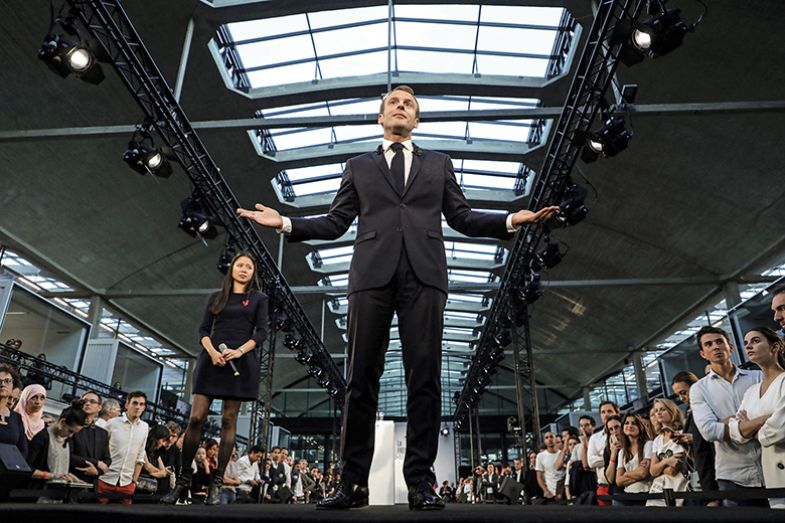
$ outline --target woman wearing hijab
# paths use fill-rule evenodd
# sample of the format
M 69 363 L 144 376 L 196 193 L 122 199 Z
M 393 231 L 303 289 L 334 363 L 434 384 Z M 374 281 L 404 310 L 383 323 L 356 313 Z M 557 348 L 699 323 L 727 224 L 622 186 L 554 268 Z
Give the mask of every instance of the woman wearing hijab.
M 19 401 L 14 410 L 22 417 L 26 436 L 29 442 L 39 432 L 45 428 L 45 423 L 43 419 L 43 410 L 46 399 L 46 389 L 41 385 L 35 383 L 24 388 L 21 393 Z

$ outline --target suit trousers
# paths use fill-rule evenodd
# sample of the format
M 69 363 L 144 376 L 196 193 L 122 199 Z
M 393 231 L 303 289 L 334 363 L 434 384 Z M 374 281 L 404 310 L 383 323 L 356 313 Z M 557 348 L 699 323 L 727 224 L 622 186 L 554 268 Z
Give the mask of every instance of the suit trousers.
M 398 316 L 398 328 L 401 342 L 405 382 L 407 386 L 407 444 L 403 470 L 407 486 L 414 487 L 424 480 L 435 483 L 432 467 L 437 454 L 441 414 L 440 378 L 443 317 L 447 296 L 439 289 L 421 284 L 414 274 L 405 248 L 403 248 L 392 280 L 383 287 L 354 292 L 348 297 L 349 305 L 348 321 L 349 367 L 342 431 L 341 449 L 343 464 L 342 480 L 366 486 L 374 450 L 375 421 L 380 387 L 380 378 L 384 369 L 385 353 L 389 344 L 391 324 L 395 312 Z

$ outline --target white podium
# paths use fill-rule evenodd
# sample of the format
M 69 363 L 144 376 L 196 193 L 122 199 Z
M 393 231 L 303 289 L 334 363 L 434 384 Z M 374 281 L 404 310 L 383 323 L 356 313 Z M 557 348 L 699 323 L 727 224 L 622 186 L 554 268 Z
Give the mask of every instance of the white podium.
M 376 421 L 375 428 L 375 436 L 374 453 L 370 470 L 368 483 L 369 489 L 369 505 L 395 505 L 395 461 L 394 457 L 395 451 L 395 423 L 391 421 Z

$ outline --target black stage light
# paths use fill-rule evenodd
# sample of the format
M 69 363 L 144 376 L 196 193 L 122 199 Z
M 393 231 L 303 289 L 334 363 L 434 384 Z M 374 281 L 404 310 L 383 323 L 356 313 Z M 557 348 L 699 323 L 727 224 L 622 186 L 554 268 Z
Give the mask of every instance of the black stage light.
M 39 59 L 43 61 L 57 74 L 64 78 L 73 73 L 85 82 L 96 85 L 103 81 L 105 77 L 102 68 L 98 63 L 95 54 L 88 46 L 81 43 L 75 43 L 68 38 L 59 34 L 48 34 L 44 39 L 38 54 Z
M 292 334 L 287 334 L 284 339 L 283 345 L 288 349 L 292 351 L 298 351 L 303 347 L 303 342 L 301 338 L 296 337 Z
M 531 268 L 538 271 L 544 267 L 547 269 L 552 269 L 557 266 L 564 256 L 559 249 L 559 245 L 555 243 L 551 243 L 549 241 L 545 248 L 539 252 L 537 254 L 532 261 Z
M 449 436 L 449 429 L 445 424 L 441 430 L 440 432 L 443 437 L 445 437 Z
M 634 23 L 627 21 L 619 23 L 614 30 L 611 40 L 611 44 L 622 44 L 619 54 L 620 61 L 626 65 L 631 66 L 641 62 L 647 55 L 654 59 L 669 53 L 682 45 L 685 35 L 689 32 L 693 32 L 703 16 L 694 24 L 688 25 L 682 21 L 680 9 L 666 9 L 664 0 L 656 0 L 649 3 L 649 11 L 650 17 L 642 22 Z
M 496 347 L 491 351 L 490 356 L 490 360 L 495 364 L 499 364 L 505 358 L 504 349 L 501 347 Z
M 328 388 L 332 383 L 330 379 L 326 376 L 320 376 L 317 380 L 317 385 L 322 388 Z
M 218 270 L 223 274 L 227 274 L 227 273 L 231 267 L 232 260 L 236 254 L 236 250 L 231 246 L 227 246 L 221 254 L 217 266 Z
M 573 183 L 569 183 L 562 194 L 561 200 L 559 204 L 560 212 L 554 219 L 559 223 L 565 226 L 570 225 L 575 225 L 587 217 L 589 210 L 584 203 L 588 192 L 585 188 Z
M 324 370 L 320 367 L 314 365 L 314 366 L 309 367 L 307 371 L 307 374 L 312 377 L 318 378 L 324 375 Z
M 498 347 L 503 348 L 509 345 L 512 341 L 512 336 L 510 330 L 502 328 L 495 335 L 493 339 L 494 344 Z
M 173 172 L 172 166 L 167 157 L 172 155 L 168 152 L 168 148 L 155 148 L 150 131 L 145 129 L 138 129 L 128 144 L 127 149 L 123 155 L 123 159 L 133 170 L 142 175 L 151 174 L 163 178 L 169 178 Z
M 332 383 L 327 387 L 327 391 L 329 396 L 334 398 L 340 395 L 341 391 L 340 387 L 334 383 Z
M 291 319 L 287 317 L 283 317 L 276 320 L 275 324 L 275 328 L 277 331 L 281 331 L 289 333 L 293 332 L 293 323 Z
M 206 239 L 212 239 L 216 237 L 218 233 L 215 227 L 212 223 L 209 213 L 197 196 L 192 195 L 187 197 L 181 202 L 182 216 L 178 226 L 180 228 L 193 237 L 200 237 Z
M 302 365 L 311 365 L 315 360 L 315 355 L 311 353 L 307 352 L 301 349 L 295 356 L 296 361 Z
M 630 140 L 632 137 L 632 133 L 626 129 L 624 119 L 619 116 L 610 116 L 600 130 L 590 133 L 586 138 L 586 143 L 581 153 L 581 159 L 586 163 L 590 163 L 595 161 L 600 157 L 611 157 L 626 149 Z

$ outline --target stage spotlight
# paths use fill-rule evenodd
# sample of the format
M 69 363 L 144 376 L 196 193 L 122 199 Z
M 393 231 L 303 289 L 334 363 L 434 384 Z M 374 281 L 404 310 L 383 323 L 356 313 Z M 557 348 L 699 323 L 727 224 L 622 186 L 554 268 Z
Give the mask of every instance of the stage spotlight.
M 289 333 L 293 331 L 293 323 L 291 319 L 287 317 L 283 317 L 276 320 L 275 325 L 275 330 Z
M 152 137 L 149 130 L 144 129 L 138 129 L 132 138 L 129 142 L 126 150 L 123 155 L 123 159 L 133 170 L 142 175 L 151 174 L 163 178 L 169 178 L 173 172 L 172 166 L 166 157 L 170 155 L 164 148 L 156 148 L 153 142 Z
M 308 368 L 307 373 L 310 376 L 315 378 L 319 378 L 323 376 L 324 374 L 324 370 L 320 367 L 314 365 Z
M 563 257 L 563 254 L 560 250 L 558 244 L 548 242 L 545 248 L 538 253 L 535 259 L 540 268 L 544 267 L 550 269 L 559 264 Z
M 503 348 L 509 345 L 512 341 L 512 337 L 511 333 L 509 329 L 500 329 L 496 334 L 493 339 L 494 344 L 498 347 Z
M 581 159 L 586 163 L 590 163 L 595 161 L 600 157 L 611 157 L 626 149 L 630 140 L 632 137 L 632 133 L 626 129 L 624 119 L 619 116 L 610 116 L 606 121 L 601 129 L 595 132 L 590 133 L 586 138 L 586 144 L 581 153 Z
M 564 226 L 571 225 L 575 225 L 584 219 L 588 216 L 589 209 L 585 206 L 584 202 L 588 192 L 585 188 L 573 183 L 569 183 L 564 190 L 561 200 L 559 204 L 560 212 L 555 218 L 556 222 Z
M 193 195 L 187 197 L 181 202 L 182 216 L 178 226 L 179 227 L 194 238 L 198 236 L 205 239 L 212 239 L 216 237 L 218 233 L 215 227 L 212 223 L 209 213 L 204 205 L 197 196 Z
M 295 336 L 291 334 L 286 334 L 283 344 L 285 347 L 291 351 L 298 351 L 302 348 L 303 344 L 302 339 Z
M 341 391 L 341 390 L 334 382 L 327 387 L 327 391 L 329 396 L 335 398 L 340 395 Z
M 37 57 L 43 61 L 57 74 L 64 78 L 73 73 L 85 82 L 96 85 L 103 81 L 105 77 L 102 68 L 97 62 L 95 54 L 85 45 L 81 43 L 75 43 L 60 34 L 50 34 L 45 37 Z
M 315 355 L 307 352 L 301 349 L 295 356 L 295 360 L 302 365 L 311 365 L 315 360 Z
M 441 430 L 440 432 L 443 437 L 445 437 L 449 436 L 450 430 L 449 432 L 449 428 L 445 425 Z
M 502 362 L 505 356 L 503 347 L 496 347 L 491 351 L 490 356 L 491 363 L 498 364 Z
M 328 388 L 332 383 L 330 379 L 326 376 L 320 376 L 317 380 L 317 385 L 322 388 Z
M 232 260 L 236 254 L 236 250 L 231 246 L 227 246 L 221 254 L 218 261 L 217 268 L 221 273 L 226 274 L 231 267 Z
M 529 305 L 535 302 L 543 295 L 543 291 L 541 285 L 539 273 L 532 270 L 524 277 L 522 282 L 520 282 L 515 291 L 519 300 Z
M 666 9 L 664 0 L 657 0 L 649 3 L 649 19 L 634 24 L 628 21 L 618 24 L 611 39 L 611 44 L 622 44 L 619 54 L 620 61 L 626 65 L 631 66 L 641 62 L 647 56 L 655 58 L 665 55 L 669 53 L 682 45 L 685 35 L 689 32 L 693 32 L 704 16 L 705 12 L 695 24 L 687 25 L 682 21 L 680 9 Z

